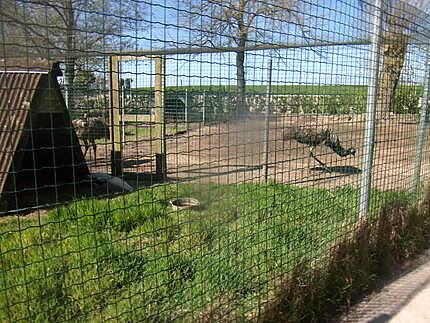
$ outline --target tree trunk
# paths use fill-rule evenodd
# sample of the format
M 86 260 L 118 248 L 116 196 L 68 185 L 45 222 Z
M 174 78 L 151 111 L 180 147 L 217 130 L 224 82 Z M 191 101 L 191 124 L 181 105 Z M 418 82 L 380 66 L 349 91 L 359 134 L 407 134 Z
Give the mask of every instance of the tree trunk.
M 246 83 L 245 78 L 245 68 L 244 64 L 245 60 L 245 55 L 244 51 L 241 51 L 237 52 L 236 60 L 237 74 L 237 101 L 238 113 L 241 114 L 246 111 L 245 102 Z
M 407 39 L 405 35 L 399 34 L 388 36 L 388 42 L 382 44 L 381 49 L 382 50 L 383 64 L 381 70 L 378 88 L 377 111 L 380 119 L 384 119 L 388 117 L 390 113 L 390 109 L 393 103 L 396 89 L 399 82 L 402 69 L 403 69 L 405 57 L 407 52 Z
M 245 50 L 239 50 L 236 55 L 237 80 L 237 111 L 239 116 L 245 113 L 247 110 L 245 98 L 246 89 L 245 68 Z M 247 33 L 241 30 L 244 28 L 243 25 L 239 25 L 240 30 L 240 36 L 238 44 L 238 48 L 245 48 L 247 41 Z

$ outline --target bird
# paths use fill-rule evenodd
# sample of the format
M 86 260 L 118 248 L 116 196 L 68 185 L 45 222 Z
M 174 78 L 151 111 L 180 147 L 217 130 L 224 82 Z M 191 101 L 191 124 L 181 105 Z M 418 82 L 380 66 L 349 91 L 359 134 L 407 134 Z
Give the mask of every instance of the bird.
M 317 146 L 324 145 L 328 147 L 335 153 L 341 157 L 351 156 L 349 155 L 355 156 L 356 151 L 354 147 L 348 148 L 344 148 L 341 143 L 339 137 L 335 135 L 331 129 L 327 128 L 320 130 L 310 127 L 290 127 L 283 135 L 283 141 L 294 140 L 301 144 L 310 146 L 309 155 L 312 158 L 325 169 L 330 172 L 332 171 L 320 160 L 314 155 L 314 150 Z
M 99 139 L 110 138 L 109 128 L 106 122 L 103 118 L 99 117 L 89 117 L 87 113 L 84 113 L 82 118 L 72 120 L 72 124 L 76 131 L 77 135 L 84 143 L 85 149 L 84 154 L 84 158 L 88 151 L 91 143 L 94 153 L 94 160 L 97 161 L 96 154 L 96 140 Z

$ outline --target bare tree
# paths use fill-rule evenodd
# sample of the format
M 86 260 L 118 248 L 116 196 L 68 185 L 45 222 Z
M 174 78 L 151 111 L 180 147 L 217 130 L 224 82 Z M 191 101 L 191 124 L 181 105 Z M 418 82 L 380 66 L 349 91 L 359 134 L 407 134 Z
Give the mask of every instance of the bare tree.
M 244 109 L 244 100 L 246 88 L 245 63 L 245 47 L 250 43 L 263 43 L 267 41 L 268 34 L 273 36 L 273 31 L 280 33 L 293 24 L 292 33 L 294 28 L 299 32 L 303 32 L 303 18 L 299 13 L 298 7 L 301 1 L 295 0 L 208 0 L 203 1 L 197 0 L 187 0 L 185 8 L 185 20 L 191 30 L 193 30 L 196 42 L 190 45 L 216 47 L 229 46 L 233 45 L 239 48 L 236 53 L 237 84 L 238 104 L 240 109 Z
M 118 2 L 114 0 L 30 0 L 26 1 L 14 0 L 1 0 L 0 5 L 0 15 L 1 23 L 0 27 L 3 46 L 0 50 L 4 58 L 19 55 L 24 57 L 35 56 L 48 59 L 61 57 L 64 59 L 65 69 L 64 81 L 66 90 L 66 103 L 70 109 L 73 104 L 73 84 L 76 73 L 76 64 L 90 52 L 105 51 L 113 49 L 121 49 L 129 47 L 131 42 L 131 37 L 127 37 L 127 31 L 137 28 L 137 23 L 143 11 L 142 4 L 130 0 L 126 0 Z

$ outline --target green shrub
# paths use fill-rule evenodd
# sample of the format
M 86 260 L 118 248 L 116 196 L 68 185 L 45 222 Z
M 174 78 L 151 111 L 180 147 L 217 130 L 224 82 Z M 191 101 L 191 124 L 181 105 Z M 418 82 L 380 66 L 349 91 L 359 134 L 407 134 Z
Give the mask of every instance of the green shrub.
M 322 96 L 310 95 L 294 95 L 294 96 L 274 98 L 274 110 L 279 113 L 283 113 L 290 112 L 296 114 L 302 113 L 307 114 L 327 114 L 331 115 L 340 114 L 363 113 L 366 108 L 366 97 L 362 95 L 326 95 Z
M 397 114 L 414 114 L 419 113 L 419 100 L 420 98 L 415 88 L 409 87 L 399 88 L 395 93 L 395 95 L 390 107 L 390 111 Z

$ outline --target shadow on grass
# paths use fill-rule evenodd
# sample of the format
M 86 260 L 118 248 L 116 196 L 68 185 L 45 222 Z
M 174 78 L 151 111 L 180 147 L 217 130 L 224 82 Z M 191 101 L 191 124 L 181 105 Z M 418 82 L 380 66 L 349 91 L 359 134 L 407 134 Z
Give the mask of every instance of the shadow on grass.
M 17 191 L 7 197 L 9 209 L 0 211 L 0 216 L 17 214 L 26 215 L 37 212 L 42 209 L 49 210 L 73 201 L 90 198 L 101 199 L 107 198 L 129 193 L 121 188 L 113 186 L 107 182 L 105 183 L 89 179 L 68 183 L 59 183 L 52 185 L 41 186 L 36 188 Z M 165 180 L 161 177 L 151 173 L 124 172 L 120 177 L 135 189 L 146 187 L 165 182 L 168 182 L 172 179 L 166 178 Z

